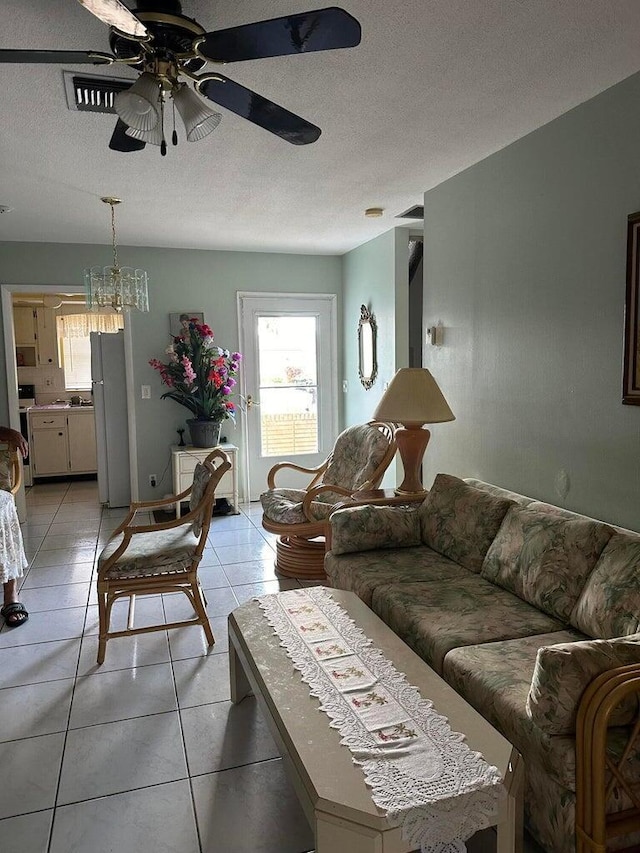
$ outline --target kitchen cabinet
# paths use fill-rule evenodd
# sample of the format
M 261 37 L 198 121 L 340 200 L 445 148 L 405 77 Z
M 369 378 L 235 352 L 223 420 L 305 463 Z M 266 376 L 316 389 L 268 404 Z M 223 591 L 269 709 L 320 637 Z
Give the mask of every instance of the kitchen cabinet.
M 198 448 L 191 446 L 185 446 L 173 445 L 171 449 L 172 459 L 173 493 L 178 494 L 192 485 L 194 472 L 196 465 L 207 457 L 213 448 Z M 225 442 L 217 447 L 228 455 L 231 465 L 231 469 L 225 473 L 219 483 L 215 493 L 215 499 L 226 498 L 233 507 L 235 515 L 239 513 L 238 505 L 239 501 L 238 496 L 237 461 L 238 447 Z M 176 515 L 179 519 L 181 515 L 181 507 L 176 504 Z
M 35 346 L 37 338 L 36 319 L 36 314 L 33 308 L 20 306 L 15 306 L 13 310 L 15 341 L 17 346 Z
M 79 410 L 68 413 L 67 421 L 69 450 L 69 473 L 83 473 L 97 471 L 97 457 L 94 409 Z
M 31 467 L 33 476 L 50 476 L 68 474 L 68 447 L 66 415 L 60 412 L 34 413 L 29 412 L 29 438 Z
M 44 307 L 36 310 L 37 357 L 37 365 L 43 367 L 59 367 L 58 344 L 57 333 L 56 314 L 54 309 Z
M 29 422 L 30 458 L 33 477 L 58 476 L 72 474 L 95 473 L 97 469 L 97 462 L 94 409 L 55 409 L 45 410 L 31 409 L 28 414 Z
M 13 312 L 17 362 L 19 366 L 60 367 L 60 362 L 58 352 L 56 313 L 52 308 L 40 307 L 36 309 L 20 306 L 15 306 Z
M 30 366 L 35 367 L 37 364 L 37 345 L 36 316 L 33 308 L 21 306 L 14 306 L 13 311 L 14 331 L 16 346 L 16 362 L 17 366 Z

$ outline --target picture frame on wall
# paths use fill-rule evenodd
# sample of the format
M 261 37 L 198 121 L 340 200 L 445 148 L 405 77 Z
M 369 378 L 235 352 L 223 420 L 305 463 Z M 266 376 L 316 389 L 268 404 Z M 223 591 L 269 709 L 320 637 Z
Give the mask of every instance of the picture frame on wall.
M 180 335 L 188 328 L 188 321 L 195 318 L 199 323 L 204 324 L 204 312 L 186 311 L 188 312 L 169 313 L 170 333 L 173 338 Z
M 640 237 L 640 211 L 628 216 L 627 245 L 627 273 L 625 311 L 624 355 L 623 394 L 623 404 L 640 406 L 640 249 L 639 245 Z

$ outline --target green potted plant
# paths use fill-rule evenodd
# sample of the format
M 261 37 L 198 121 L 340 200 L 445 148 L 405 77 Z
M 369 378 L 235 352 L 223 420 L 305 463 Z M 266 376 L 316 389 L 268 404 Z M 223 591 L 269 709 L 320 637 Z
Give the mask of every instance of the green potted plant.
M 215 345 L 213 332 L 207 324 L 201 323 L 195 318 L 191 318 L 180 335 L 174 337 L 166 351 L 169 359 L 166 363 L 154 358 L 148 362 L 155 369 L 159 371 L 162 382 L 170 388 L 161 398 L 171 398 L 188 409 L 194 417 L 187 419 L 192 445 L 199 447 L 213 447 L 219 443 L 222 422 L 226 419 L 235 420 L 236 406 L 229 398 L 235 385 L 240 362 L 242 357 L 240 353 L 232 353 Z

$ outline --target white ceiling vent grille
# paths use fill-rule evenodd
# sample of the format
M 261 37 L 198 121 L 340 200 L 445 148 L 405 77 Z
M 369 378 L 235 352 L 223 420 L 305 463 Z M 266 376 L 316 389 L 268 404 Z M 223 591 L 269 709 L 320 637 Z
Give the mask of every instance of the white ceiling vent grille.
M 118 78 L 95 75 L 79 74 L 72 72 L 64 72 L 64 78 L 68 107 L 72 110 L 115 114 L 114 106 L 114 99 L 116 94 L 129 88 L 135 81 L 131 79 Z

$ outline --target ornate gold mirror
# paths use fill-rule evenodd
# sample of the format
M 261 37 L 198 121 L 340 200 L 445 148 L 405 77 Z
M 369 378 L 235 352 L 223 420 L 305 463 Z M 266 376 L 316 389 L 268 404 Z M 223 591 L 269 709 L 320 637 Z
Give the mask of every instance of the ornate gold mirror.
M 358 326 L 359 366 L 359 378 L 365 389 L 369 390 L 374 384 L 378 371 L 376 346 L 377 342 L 377 327 L 375 317 L 371 311 L 364 305 L 362 305 L 360 318 Z

